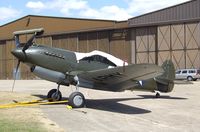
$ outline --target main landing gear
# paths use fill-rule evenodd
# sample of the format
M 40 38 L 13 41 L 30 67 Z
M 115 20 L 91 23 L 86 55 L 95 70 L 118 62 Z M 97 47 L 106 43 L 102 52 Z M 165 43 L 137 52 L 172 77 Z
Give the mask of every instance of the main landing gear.
M 69 97 L 69 102 L 72 107 L 77 108 L 83 107 L 85 104 L 85 98 L 83 94 L 79 92 L 73 92 Z
M 78 83 L 79 84 L 78 82 L 76 86 L 76 91 L 70 94 L 69 99 L 69 104 L 74 108 L 80 108 L 84 106 L 85 104 L 85 98 L 83 94 L 77 91 L 79 91 Z M 59 90 L 60 86 L 59 83 L 57 89 L 53 89 L 48 92 L 47 97 L 50 102 L 55 101 L 60 101 L 62 99 L 62 95 L 60 91 Z
M 56 101 L 60 101 L 62 99 L 62 95 L 60 91 L 59 92 L 60 85 L 58 85 L 57 89 L 52 89 L 48 92 L 47 97 L 50 103 L 51 102 Z

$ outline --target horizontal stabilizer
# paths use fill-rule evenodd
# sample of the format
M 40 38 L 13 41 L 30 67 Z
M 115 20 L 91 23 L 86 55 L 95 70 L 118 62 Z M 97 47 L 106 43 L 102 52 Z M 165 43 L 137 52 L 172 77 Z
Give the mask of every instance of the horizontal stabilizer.
M 34 34 L 41 35 L 43 33 L 44 29 L 43 28 L 40 28 L 36 29 L 22 30 L 13 32 L 14 35 L 20 35 L 27 34 L 31 34 L 36 33 Z

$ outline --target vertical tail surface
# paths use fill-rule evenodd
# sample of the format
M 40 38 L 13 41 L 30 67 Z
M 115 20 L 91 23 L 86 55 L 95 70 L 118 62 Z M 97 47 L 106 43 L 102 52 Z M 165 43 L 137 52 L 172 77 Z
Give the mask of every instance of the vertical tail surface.
M 164 71 L 165 72 L 161 75 L 155 78 L 155 79 L 157 83 L 157 89 L 162 92 L 170 92 L 172 91 L 174 86 L 175 72 L 175 68 L 173 62 L 170 60 L 166 60 L 162 65 L 162 67 Z M 165 86 L 167 87 L 164 87 Z

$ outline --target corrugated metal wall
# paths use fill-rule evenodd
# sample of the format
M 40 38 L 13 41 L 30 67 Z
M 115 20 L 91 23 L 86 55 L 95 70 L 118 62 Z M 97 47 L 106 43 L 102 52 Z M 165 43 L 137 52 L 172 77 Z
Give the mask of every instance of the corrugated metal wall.
M 120 30 L 114 30 L 111 32 L 110 33 L 110 51 L 109 53 L 125 61 L 130 62 L 131 58 L 131 47 L 127 30 L 123 30 L 124 29 Z
M 143 15 L 130 19 L 129 18 L 129 22 L 130 26 L 141 26 L 150 25 L 167 24 L 174 23 L 182 21 L 192 21 L 195 19 L 199 19 L 200 17 L 200 0 L 191 0 L 191 1 L 181 4 L 167 8 L 157 11 Z
M 200 23 L 193 23 L 189 24 L 186 24 L 185 27 L 186 32 L 185 36 L 186 36 L 185 40 L 186 48 L 187 48 L 186 53 L 186 67 L 196 67 L 200 68 Z
M 6 45 L 6 41 L 1 41 L 0 44 L 0 79 L 6 79 L 6 49 L 5 51 L 6 47 L 5 49 Z
M 6 49 L 5 47 L 6 53 L 6 75 L 7 79 L 11 79 L 13 75 L 13 71 L 14 63 L 15 62 L 14 59 L 13 55 L 9 52 L 13 49 L 14 49 L 14 45 L 15 47 L 14 42 L 15 41 L 6 41 Z
M 156 54 L 157 40 L 157 36 L 156 38 L 157 32 L 156 27 L 148 27 L 144 28 L 139 28 L 133 29 L 132 33 L 131 34 L 132 50 L 133 48 L 132 52 L 136 54 L 135 55 L 131 54 L 133 55 L 131 56 L 135 56 L 135 59 L 132 59 L 132 63 L 157 63 Z
M 180 68 L 200 68 L 200 26 L 199 22 L 200 16 L 200 0 L 192 0 L 187 2 L 177 5 L 160 10 L 142 15 L 128 20 L 129 25 L 132 29 L 131 34 L 132 52 L 132 56 L 134 56 L 131 61 L 134 63 L 155 63 L 160 65 L 167 59 L 171 59 L 174 63 L 177 69 Z M 150 46 L 152 42 L 152 47 Z M 153 29 L 149 28 L 155 28 Z
M 71 38 L 72 34 L 60 35 L 53 36 L 52 39 L 53 47 L 57 47 L 62 48 L 69 50 L 81 52 L 90 52 L 94 50 L 98 50 L 109 53 L 118 57 L 122 59 L 130 62 L 131 58 L 130 51 L 131 53 L 130 47 L 131 47 L 128 39 L 126 38 L 128 37 L 125 29 L 121 30 L 106 31 L 94 32 L 89 32 L 83 33 L 73 34 L 73 38 L 72 36 Z
M 187 23 L 174 25 L 162 26 L 158 26 L 158 64 L 161 64 L 166 58 L 171 59 L 172 59 L 175 64 L 177 69 L 180 68 L 200 68 L 200 60 L 199 56 L 200 38 L 199 40 L 200 32 L 200 27 L 199 22 L 194 22 L 196 23 Z
M 97 36 L 98 34 L 97 40 L 98 46 L 98 50 L 109 53 L 110 52 L 109 41 L 109 32 L 103 31 L 102 32 L 98 32 Z
M 135 56 L 135 60 L 133 57 L 132 62 L 135 63 L 155 63 L 161 65 L 166 59 L 170 59 L 174 62 L 176 69 L 183 68 L 200 68 L 200 23 L 198 22 L 192 22 L 194 23 L 173 24 L 154 27 L 134 28 L 132 30 L 131 34 L 132 52 L 132 56 L 136 55 Z

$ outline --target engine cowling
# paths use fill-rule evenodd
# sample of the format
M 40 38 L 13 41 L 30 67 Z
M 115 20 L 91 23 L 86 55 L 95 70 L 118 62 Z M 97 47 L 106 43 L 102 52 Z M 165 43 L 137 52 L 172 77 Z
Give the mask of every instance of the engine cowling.
M 37 76 L 41 78 L 49 81 L 54 82 L 58 84 L 69 86 L 69 80 L 66 79 L 66 75 L 60 72 L 55 71 L 48 69 L 38 66 L 34 66 L 32 67 L 31 68 L 31 72 L 33 73 Z

